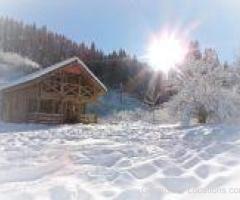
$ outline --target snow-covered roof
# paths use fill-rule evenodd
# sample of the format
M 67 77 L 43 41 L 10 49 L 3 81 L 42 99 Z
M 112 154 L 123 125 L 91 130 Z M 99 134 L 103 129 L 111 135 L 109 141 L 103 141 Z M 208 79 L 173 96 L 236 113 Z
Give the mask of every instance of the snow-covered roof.
M 31 74 L 25 76 L 21 78 L 11 82 L 3 85 L 4 86 L 0 86 L 0 91 L 3 90 L 16 86 L 27 83 L 28 82 L 36 79 L 51 72 L 60 68 L 64 67 L 69 64 L 75 62 L 79 63 L 86 71 L 101 87 L 104 91 L 107 91 L 107 89 L 105 85 L 96 77 L 84 63 L 85 62 L 81 61 L 78 57 L 73 57 L 71 58 L 66 60 L 58 63 L 49 67 L 43 69 L 35 72 Z

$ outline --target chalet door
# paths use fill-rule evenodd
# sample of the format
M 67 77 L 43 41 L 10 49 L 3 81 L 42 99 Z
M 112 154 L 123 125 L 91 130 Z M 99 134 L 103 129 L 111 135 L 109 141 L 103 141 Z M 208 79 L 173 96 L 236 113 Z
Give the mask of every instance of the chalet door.
M 64 102 L 63 106 L 64 122 L 67 123 L 74 123 L 78 122 L 78 107 L 74 102 L 70 101 L 65 101 L 67 102 Z

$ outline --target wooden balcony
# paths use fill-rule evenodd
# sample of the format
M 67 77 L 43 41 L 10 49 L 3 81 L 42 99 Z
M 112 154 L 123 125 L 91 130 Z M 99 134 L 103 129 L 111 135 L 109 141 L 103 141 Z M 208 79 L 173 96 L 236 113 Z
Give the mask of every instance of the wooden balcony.
M 87 86 L 83 86 L 78 84 L 64 83 L 59 82 L 55 81 L 47 80 L 48 81 L 44 81 L 41 86 L 41 97 L 46 98 L 51 98 L 55 99 L 58 98 L 62 99 L 67 98 L 65 99 L 73 98 L 78 99 L 81 101 L 85 101 L 85 102 L 89 101 L 95 97 L 95 93 L 94 88 Z

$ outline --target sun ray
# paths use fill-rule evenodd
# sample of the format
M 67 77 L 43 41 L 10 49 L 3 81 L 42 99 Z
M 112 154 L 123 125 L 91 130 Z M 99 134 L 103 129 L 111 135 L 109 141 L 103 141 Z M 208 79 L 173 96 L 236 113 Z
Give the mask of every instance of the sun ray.
M 161 71 L 166 74 L 171 70 L 175 68 L 179 64 L 183 62 L 188 51 L 186 39 L 176 32 L 164 31 L 159 34 L 160 35 L 157 34 L 152 37 L 147 50 L 146 59 L 149 64 L 154 70 Z

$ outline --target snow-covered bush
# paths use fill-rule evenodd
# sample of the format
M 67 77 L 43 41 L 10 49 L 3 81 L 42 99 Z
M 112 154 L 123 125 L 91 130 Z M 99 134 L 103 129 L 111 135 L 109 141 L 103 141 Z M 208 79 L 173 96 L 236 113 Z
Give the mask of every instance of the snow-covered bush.
M 176 124 L 178 121 L 178 119 L 170 115 L 169 114 L 166 109 L 162 108 L 155 108 L 154 110 L 150 108 L 142 107 L 144 108 L 137 108 L 134 110 L 129 111 L 125 110 L 120 111 L 116 111 L 110 115 L 106 116 L 101 119 L 103 122 L 112 123 L 122 123 L 120 122 L 127 123 L 133 123 L 137 121 L 141 122 L 142 123 L 164 124 Z
M 188 125 L 191 119 L 197 119 L 198 123 L 215 122 L 222 122 L 229 119 L 234 116 L 237 116 L 238 114 L 240 99 L 238 94 L 235 89 L 235 85 L 232 83 L 233 75 L 232 71 L 230 69 L 226 68 L 219 63 L 217 59 L 206 59 L 206 55 L 203 59 L 193 60 L 189 60 L 185 65 L 181 67 L 178 73 L 176 73 L 173 79 L 175 84 L 178 91 L 177 95 L 173 96 L 170 102 L 169 101 L 166 105 L 170 112 L 174 115 L 178 114 L 183 124 Z

